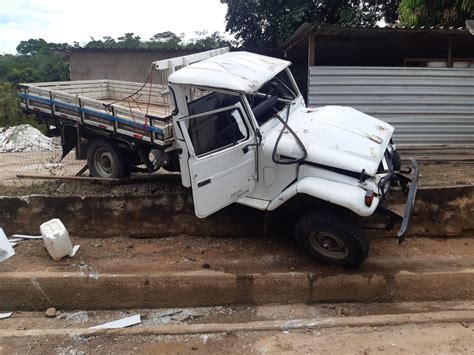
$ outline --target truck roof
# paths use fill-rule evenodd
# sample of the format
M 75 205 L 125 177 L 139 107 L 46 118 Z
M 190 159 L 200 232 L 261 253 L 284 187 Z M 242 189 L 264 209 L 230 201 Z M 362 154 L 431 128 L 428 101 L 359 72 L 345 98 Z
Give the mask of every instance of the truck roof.
M 177 71 L 169 76 L 169 82 L 175 84 L 189 85 L 224 89 L 246 93 L 250 94 L 256 91 L 273 77 L 286 68 L 291 65 L 291 62 L 284 60 L 243 51 L 226 53 L 192 64 Z

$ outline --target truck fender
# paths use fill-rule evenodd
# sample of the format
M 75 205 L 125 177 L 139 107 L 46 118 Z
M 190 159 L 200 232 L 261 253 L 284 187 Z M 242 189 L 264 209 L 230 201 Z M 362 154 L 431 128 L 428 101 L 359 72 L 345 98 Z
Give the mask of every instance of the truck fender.
M 292 184 L 271 201 L 267 208 L 268 211 L 273 211 L 297 194 L 305 194 L 331 203 L 348 209 L 360 216 L 366 217 L 373 214 L 379 203 L 379 198 L 375 197 L 370 207 L 365 205 L 365 198 L 366 190 L 359 187 L 316 177 L 306 177 Z

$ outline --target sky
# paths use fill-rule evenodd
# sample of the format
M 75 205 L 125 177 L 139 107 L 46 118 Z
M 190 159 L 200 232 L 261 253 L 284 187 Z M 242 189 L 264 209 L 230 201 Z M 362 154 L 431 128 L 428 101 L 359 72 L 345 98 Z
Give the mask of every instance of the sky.
M 218 31 L 224 34 L 225 28 L 225 17 L 227 6 L 218 0 L 72 0 L 0 0 L 0 53 L 16 53 L 16 47 L 21 40 L 27 40 L 31 38 L 42 38 L 48 42 L 66 42 L 72 45 L 74 41 L 84 44 L 89 41 L 91 36 L 98 40 L 105 36 L 111 36 L 116 38 L 127 32 L 132 32 L 146 40 L 157 33 L 165 31 L 185 34 L 185 40 L 194 37 L 194 32 L 204 30 L 211 32 Z

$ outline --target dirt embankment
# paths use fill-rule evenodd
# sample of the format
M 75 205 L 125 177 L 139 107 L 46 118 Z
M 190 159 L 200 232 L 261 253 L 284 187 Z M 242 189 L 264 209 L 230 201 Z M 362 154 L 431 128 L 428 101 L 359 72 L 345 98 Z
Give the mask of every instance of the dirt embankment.
M 36 194 L 55 196 L 104 196 L 151 195 L 165 191 L 190 191 L 181 186 L 181 182 L 179 174 L 159 174 L 151 176 L 142 176 L 138 174 L 128 182 L 118 183 L 81 181 L 43 180 L 17 179 L 6 184 L 0 183 L 0 196 L 24 196 Z M 452 163 L 442 163 L 437 164 L 424 164 L 420 165 L 420 170 L 421 176 L 419 182 L 419 187 L 430 187 L 461 186 L 474 185 L 474 164 Z

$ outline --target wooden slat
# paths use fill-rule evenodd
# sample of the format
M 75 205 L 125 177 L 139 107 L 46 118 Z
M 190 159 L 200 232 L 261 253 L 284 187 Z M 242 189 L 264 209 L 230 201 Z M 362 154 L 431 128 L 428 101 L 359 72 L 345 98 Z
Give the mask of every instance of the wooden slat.
M 30 179 L 34 179 L 61 180 L 72 180 L 93 181 L 101 181 L 116 182 L 121 181 L 121 179 L 115 178 L 90 177 L 80 176 L 62 176 L 40 175 L 27 175 L 19 174 L 15 176 L 18 178 Z

